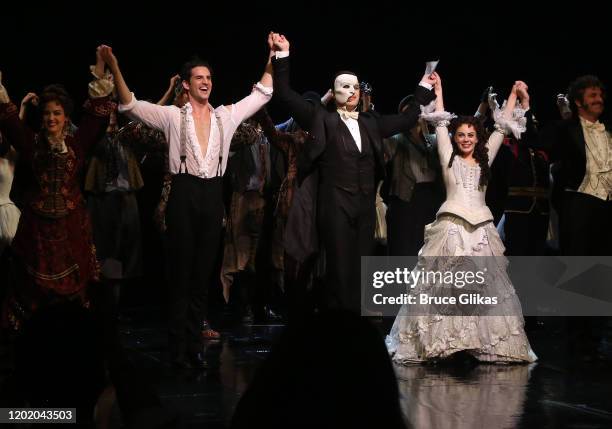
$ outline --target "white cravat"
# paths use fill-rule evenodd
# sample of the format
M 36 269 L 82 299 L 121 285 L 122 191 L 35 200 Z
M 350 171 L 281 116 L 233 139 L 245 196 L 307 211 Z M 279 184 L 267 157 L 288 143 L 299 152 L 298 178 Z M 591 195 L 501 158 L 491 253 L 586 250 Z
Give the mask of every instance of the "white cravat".
M 612 193 L 612 141 L 606 130 L 604 125 L 598 121 L 594 123 L 584 119 L 580 118 L 581 125 L 583 130 L 586 146 L 586 156 L 587 160 L 585 176 L 578 190 L 579 191 L 594 196 L 603 200 L 611 199 Z
M 341 120 L 345 123 L 355 142 L 360 153 L 362 150 L 361 138 L 360 131 L 358 121 L 352 117 L 354 115 L 349 115 L 345 118 L 342 114 L 340 114 Z M 345 112 L 350 114 L 353 113 L 358 113 L 356 112 Z M 340 113 L 340 108 L 338 112 Z
M 341 108 L 338 108 L 337 111 L 344 120 L 346 120 L 350 118 L 353 119 L 357 120 L 358 118 L 359 112 L 357 111 L 349 111 L 345 109 Z

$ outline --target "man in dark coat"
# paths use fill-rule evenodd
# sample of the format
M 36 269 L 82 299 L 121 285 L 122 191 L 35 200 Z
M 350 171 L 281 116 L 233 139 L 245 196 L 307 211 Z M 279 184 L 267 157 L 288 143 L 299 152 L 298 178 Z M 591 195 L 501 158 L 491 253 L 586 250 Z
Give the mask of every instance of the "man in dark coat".
M 318 175 L 318 185 L 316 211 L 318 235 L 323 245 L 326 261 L 326 282 L 323 299 L 326 307 L 349 309 L 356 312 L 360 312 L 360 256 L 372 255 L 374 243 L 376 183 L 384 176 L 384 160 L 382 148 L 382 139 L 403 131 L 408 132 L 415 124 L 420 113 L 419 104 L 427 104 L 435 98 L 431 90 L 434 80 L 425 75 L 415 90 L 416 105 L 399 115 L 381 115 L 374 111 L 358 113 L 360 94 L 359 80 L 353 72 L 341 72 L 336 74 L 334 82 L 334 102 L 331 109 L 309 103 L 291 88 L 289 81 L 289 42 L 281 35 L 275 39 L 276 56 L 273 60 L 275 96 L 301 126 L 311 134 L 312 139 L 300 154 L 298 161 L 300 182 L 316 171 Z

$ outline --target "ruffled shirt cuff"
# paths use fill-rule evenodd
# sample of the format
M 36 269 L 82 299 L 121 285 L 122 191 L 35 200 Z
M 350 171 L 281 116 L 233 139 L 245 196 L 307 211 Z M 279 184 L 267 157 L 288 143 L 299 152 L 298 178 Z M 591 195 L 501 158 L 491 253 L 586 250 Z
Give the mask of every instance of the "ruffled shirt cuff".
M 271 96 L 273 92 L 273 88 L 264 86 L 261 82 L 257 82 L 255 86 L 254 85 L 254 90 L 257 90 L 266 96 Z
M 495 130 L 505 135 L 511 133 L 516 139 L 520 139 L 521 134 L 526 131 L 527 118 L 525 116 L 526 110 L 519 106 L 515 107 L 510 118 L 504 117 L 503 113 L 506 103 L 505 101 L 502 108 L 498 108 L 493 111 L 493 118 L 495 122 Z
M 421 112 L 420 117 L 426 121 L 433 124 L 437 127 L 445 127 L 449 125 L 451 120 L 457 117 L 455 114 L 449 112 L 443 111 L 435 111 L 435 100 L 425 106 L 421 106 Z
M 107 70 L 103 76 L 98 76 L 95 72 L 95 66 L 90 66 L 90 70 L 95 79 L 95 80 L 89 83 L 88 87 L 89 97 L 94 98 L 100 98 L 108 96 L 111 94 L 114 88 L 113 75 Z
M 131 99 L 129 103 L 125 104 L 119 104 L 118 109 L 119 112 L 122 113 L 126 111 L 132 110 L 136 105 L 137 100 L 132 91 L 131 94 Z

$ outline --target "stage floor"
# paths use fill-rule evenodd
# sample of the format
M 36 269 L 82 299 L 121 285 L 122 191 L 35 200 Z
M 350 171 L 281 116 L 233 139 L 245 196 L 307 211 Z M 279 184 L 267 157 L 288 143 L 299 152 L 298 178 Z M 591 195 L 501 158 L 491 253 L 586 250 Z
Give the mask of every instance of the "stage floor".
M 460 359 L 448 364 L 396 367 L 403 411 L 415 428 L 612 428 L 612 327 L 609 322 L 599 349 L 599 359 L 584 354 L 577 358 L 567 341 L 567 319 L 542 318 L 536 321 L 531 320 L 528 334 L 539 361 L 531 365 L 486 365 Z M 179 413 L 184 428 L 226 427 L 238 401 L 261 362 L 265 359 L 273 343 L 283 329 L 282 325 L 235 325 L 221 329 L 222 340 L 208 342 L 204 347 L 211 368 L 204 371 L 177 369 L 168 362 L 165 348 L 166 336 L 164 325 L 153 310 L 138 309 L 125 312 L 129 318 L 121 323 L 122 340 L 134 365 L 142 371 L 157 390 L 164 405 Z M 375 320 L 382 335 L 388 330 L 392 320 Z

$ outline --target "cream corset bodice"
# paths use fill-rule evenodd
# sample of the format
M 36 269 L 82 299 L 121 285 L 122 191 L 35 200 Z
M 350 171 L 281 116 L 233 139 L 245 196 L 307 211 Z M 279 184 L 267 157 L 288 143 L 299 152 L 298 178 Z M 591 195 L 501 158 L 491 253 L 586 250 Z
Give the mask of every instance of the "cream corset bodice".
M 421 107 L 422 112 L 421 117 L 436 126 L 437 147 L 447 194 L 446 200 L 439 209 L 437 215 L 446 214 L 452 214 L 460 217 L 473 225 L 493 220 L 492 213 L 486 205 L 485 198 L 486 186 L 479 187 L 481 169 L 479 165 L 466 162 L 458 155 L 454 156 L 452 167 L 448 167 L 450 159 L 453 155 L 453 147 L 447 126 L 456 115 L 443 111 L 435 111 L 433 101 L 429 106 Z M 503 112 L 498 108 L 492 113 L 495 120 L 495 130 L 490 136 L 486 144 L 488 152 L 488 163 L 490 167 L 502 144 L 506 133 L 512 133 L 517 140 L 525 129 L 525 110 L 517 106 L 506 119 Z
M 447 195 L 446 200 L 438 211 L 438 215 L 445 213 L 450 213 L 459 216 L 474 225 L 493 219 L 492 213 L 486 205 L 485 198 L 486 187 L 479 188 L 481 169 L 479 165 L 473 165 L 465 161 L 458 156 L 455 156 L 452 167 L 448 169 L 448 159 L 443 166 L 443 176 Z
M 479 188 L 481 169 L 479 165 L 469 163 L 456 154 L 454 158 L 452 167 L 448 167 L 449 162 L 452 155 L 453 149 L 447 127 L 443 125 L 437 125 L 436 131 L 440 161 L 447 195 L 446 200 L 439 209 L 438 215 L 446 213 L 457 215 L 473 225 L 493 220 L 493 216 L 486 204 L 485 200 L 486 186 Z M 489 162 L 490 167 L 503 141 L 505 135 L 497 130 L 491 134 L 487 143 Z

